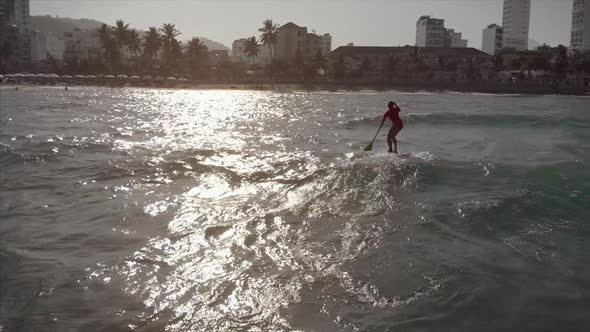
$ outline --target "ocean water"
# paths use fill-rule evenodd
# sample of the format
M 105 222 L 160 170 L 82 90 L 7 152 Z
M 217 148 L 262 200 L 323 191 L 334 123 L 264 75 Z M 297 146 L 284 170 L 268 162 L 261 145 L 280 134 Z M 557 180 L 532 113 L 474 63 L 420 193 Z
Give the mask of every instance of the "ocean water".
M 590 321 L 590 99 L 585 97 L 383 92 L 301 93 L 132 89 L 28 87 L 0 88 L 0 331 L 567 331 L 587 331 Z M 373 153 L 361 151 L 373 138 L 389 99 L 399 103 L 406 128 L 400 133 L 400 156 L 386 154 L 385 130 L 379 136 Z

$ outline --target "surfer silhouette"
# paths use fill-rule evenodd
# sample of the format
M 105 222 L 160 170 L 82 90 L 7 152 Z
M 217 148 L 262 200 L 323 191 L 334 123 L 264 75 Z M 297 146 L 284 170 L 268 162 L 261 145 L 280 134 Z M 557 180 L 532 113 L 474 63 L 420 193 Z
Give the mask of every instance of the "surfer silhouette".
M 388 105 L 389 110 L 385 114 L 382 121 L 381 126 L 383 126 L 385 122 L 389 117 L 393 124 L 389 132 L 387 137 L 387 141 L 389 148 L 388 152 L 393 152 L 397 154 L 398 153 L 397 146 L 397 141 L 396 137 L 399 132 L 403 129 L 403 123 L 399 115 L 401 111 L 398 105 L 394 102 L 390 101 Z M 392 151 L 392 147 L 394 148 Z

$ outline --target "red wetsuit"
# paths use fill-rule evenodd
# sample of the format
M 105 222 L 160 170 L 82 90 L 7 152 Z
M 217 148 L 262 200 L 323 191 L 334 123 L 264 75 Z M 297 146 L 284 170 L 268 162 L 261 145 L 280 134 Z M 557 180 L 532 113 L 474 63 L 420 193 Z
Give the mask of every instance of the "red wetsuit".
M 387 111 L 384 116 L 383 121 L 388 118 L 391 120 L 394 125 L 401 129 L 403 128 L 403 123 L 399 115 L 400 110 L 399 107 L 395 107 L 392 109 Z

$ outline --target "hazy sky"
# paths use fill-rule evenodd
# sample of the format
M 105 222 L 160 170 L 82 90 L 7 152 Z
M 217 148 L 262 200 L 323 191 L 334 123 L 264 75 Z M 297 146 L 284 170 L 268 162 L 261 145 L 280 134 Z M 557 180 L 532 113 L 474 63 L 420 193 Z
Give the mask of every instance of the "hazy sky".
M 328 32 L 333 35 L 333 48 L 351 42 L 357 45 L 369 45 L 384 46 L 414 44 L 415 40 L 415 25 L 418 17 L 425 14 L 445 19 L 445 26 L 462 32 L 471 47 L 481 48 L 482 29 L 489 23 L 502 23 L 502 0 L 293 0 L 289 1 L 283 0 L 30 0 L 32 15 L 53 15 L 76 18 L 92 18 L 112 25 L 119 17 L 136 28 L 145 29 L 151 26 L 160 26 L 164 23 L 174 23 L 183 34 L 182 38 L 187 39 L 193 36 L 202 36 L 222 43 L 230 47 L 233 40 L 258 34 L 257 30 L 264 19 L 271 18 L 282 25 L 290 21 L 321 33 Z M 532 0 L 530 38 L 553 45 L 560 44 L 569 45 L 573 0 Z

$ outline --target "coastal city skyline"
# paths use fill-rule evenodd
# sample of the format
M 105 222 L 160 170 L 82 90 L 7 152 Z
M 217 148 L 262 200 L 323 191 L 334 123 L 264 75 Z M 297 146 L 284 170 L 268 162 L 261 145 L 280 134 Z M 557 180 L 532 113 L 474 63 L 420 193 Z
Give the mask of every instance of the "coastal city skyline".
M 444 19 L 447 25 L 462 33 L 469 47 L 482 48 L 482 29 L 493 23 L 502 24 L 502 0 L 482 0 L 466 2 L 461 0 L 449 1 L 423 1 L 419 3 L 402 0 L 389 3 L 381 2 L 370 8 L 383 8 L 368 15 L 358 16 L 362 5 L 346 1 L 337 5 L 304 1 L 298 5 L 281 4 L 280 10 L 269 1 L 255 1 L 245 4 L 234 1 L 226 1 L 221 6 L 218 2 L 202 1 L 198 3 L 185 1 L 175 1 L 173 8 L 165 7 L 161 2 L 143 1 L 139 12 L 137 1 L 116 2 L 80 0 L 73 7 L 71 2 L 62 0 L 48 1 L 31 0 L 31 15 L 54 15 L 65 17 L 95 19 L 106 23 L 121 19 L 137 28 L 145 30 L 150 26 L 173 21 L 183 33 L 179 38 L 186 39 L 196 35 L 206 37 L 221 43 L 230 48 L 235 39 L 257 34 L 257 30 L 262 20 L 269 18 L 282 25 L 292 21 L 315 30 L 320 34 L 329 33 L 333 36 L 333 48 L 347 44 L 383 46 L 414 45 L 416 36 L 415 27 L 417 18 L 425 14 Z M 530 38 L 538 43 L 569 45 L 573 0 L 558 1 L 542 0 L 531 0 Z M 388 13 L 394 13 L 388 22 Z M 225 22 L 231 19 L 231 25 Z
M 377 43 L 367 44 L 352 38 L 345 43 L 338 42 L 339 30 L 317 29 L 316 25 L 301 24 L 320 14 L 322 6 L 309 4 L 306 8 L 316 14 L 299 22 L 297 11 L 291 12 L 287 23 L 270 15 L 258 26 L 241 32 L 238 26 L 231 25 L 231 43 L 224 45 L 220 38 L 202 31 L 196 34 L 185 31 L 177 20 L 187 16 L 175 14 L 179 7 L 188 6 L 185 1 L 175 1 L 171 11 L 162 10 L 164 23 L 159 23 L 160 17 L 150 21 L 147 28 L 128 19 L 124 10 L 105 5 L 119 17 L 109 23 L 98 17 L 74 18 L 78 16 L 31 15 L 36 0 L 0 0 L 0 41 L 2 74 L 58 73 L 81 78 L 86 74 L 136 79 L 143 77 L 149 82 L 150 77 L 178 79 L 185 81 L 208 80 L 233 80 L 238 77 L 245 79 L 254 77 L 274 79 L 281 72 L 286 80 L 307 80 L 316 78 L 390 80 L 394 78 L 403 79 L 429 72 L 428 76 L 451 81 L 480 79 L 497 80 L 506 69 L 519 71 L 521 78 L 544 74 L 548 70 L 557 75 L 585 71 L 589 47 L 590 21 L 583 18 L 590 15 L 590 1 L 574 0 L 571 7 L 569 34 L 572 48 L 567 43 L 553 44 L 545 39 L 534 40 L 534 22 L 539 15 L 534 8 L 544 0 L 502 0 L 501 26 L 494 21 L 479 28 L 464 30 L 451 16 L 420 15 L 415 22 L 404 23 L 404 29 L 398 29 L 392 25 L 388 29 L 368 36 L 391 36 L 399 30 L 416 39 L 384 45 Z M 208 31 L 227 27 L 226 21 L 239 18 L 222 5 L 223 19 L 209 25 Z M 357 32 L 372 26 L 362 23 L 366 16 L 356 15 L 358 19 L 348 31 Z M 398 0 L 398 13 L 404 13 L 419 8 L 423 3 L 403 7 L 405 0 Z M 147 0 L 141 8 L 147 18 L 159 4 Z M 338 10 L 342 21 L 354 22 L 344 14 L 353 3 L 345 2 Z M 481 31 L 480 47 L 469 37 L 474 31 Z M 209 13 L 206 0 L 199 3 L 200 13 Z M 494 1 L 474 1 L 479 10 Z M 476 18 L 464 9 L 457 9 L 465 17 Z M 252 9 L 258 8 L 262 0 L 252 0 Z M 54 0 L 48 3 L 64 5 L 65 1 Z M 97 3 L 87 1 L 80 4 L 87 7 Z M 465 6 L 464 2 L 448 0 L 456 5 Z M 243 14 L 240 19 L 256 20 Z M 568 47 L 573 60 L 567 61 Z M 128 7 L 138 1 L 123 2 Z M 236 3 L 231 10 L 237 10 L 241 5 Z M 193 18 L 194 24 L 203 22 L 197 18 Z M 333 22 L 327 17 L 321 24 Z M 556 15 L 548 15 L 556 21 Z M 408 25 L 413 31 L 406 31 Z

